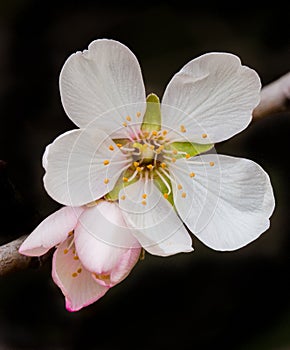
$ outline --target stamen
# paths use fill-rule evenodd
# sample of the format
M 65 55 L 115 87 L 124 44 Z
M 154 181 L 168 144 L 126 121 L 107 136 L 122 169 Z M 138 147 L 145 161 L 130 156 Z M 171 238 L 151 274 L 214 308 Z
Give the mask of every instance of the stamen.
M 117 145 L 117 147 L 121 148 L 123 145 L 120 143 L 115 144 Z
M 125 194 L 124 196 L 123 194 L 120 198 L 121 200 L 125 200 L 126 198 Z
M 125 122 L 124 122 L 121 124 L 125 127 L 127 127 L 129 125 Z
M 177 153 L 179 152 L 175 149 L 171 151 L 173 152 L 172 153 L 175 155 L 179 154 Z
M 136 115 L 138 118 L 141 116 L 141 112 L 137 112 Z
M 126 119 L 127 121 L 131 121 L 131 117 L 128 115 L 127 114 Z
M 163 195 L 165 199 L 168 199 L 168 195 L 169 197 L 168 193 L 164 193 Z
M 191 155 L 187 153 L 185 156 L 186 159 L 188 159 L 192 156 Z
M 184 192 L 182 192 L 181 196 L 182 198 L 186 198 L 186 193 Z
M 132 176 L 128 179 L 126 177 L 125 180 L 126 179 L 128 180 L 124 182 L 128 182 L 129 182 L 133 180 L 136 176 L 138 174 L 138 170 L 136 169 Z M 124 179 L 123 177 L 123 182 L 124 180 Z
M 142 196 L 143 199 L 146 199 L 147 198 L 147 194 L 145 192 Z
M 144 205 L 148 204 L 147 203 L 146 200 L 143 200 L 141 203 Z
M 209 163 L 209 164 L 211 167 L 215 165 L 216 164 L 212 161 L 210 162 Z
M 68 249 L 64 249 L 63 253 L 66 254 L 70 251 Z
M 179 189 L 177 190 L 182 190 L 182 188 L 183 188 L 181 184 L 178 184 L 177 188 Z
M 75 260 L 79 260 L 79 258 L 76 254 L 73 258 Z
M 109 183 L 109 179 L 107 178 L 105 178 L 104 181 L 105 184 L 108 184 Z
M 72 273 L 72 277 L 74 277 L 74 278 L 78 276 L 78 274 L 79 273 L 76 272 Z
M 156 172 L 162 181 L 165 185 L 168 191 L 167 194 L 169 195 L 171 192 L 171 188 L 167 181 L 166 180 L 157 169 Z
M 132 164 L 137 168 L 139 166 L 139 162 L 136 161 Z
M 123 177 L 122 181 L 123 179 L 123 182 L 128 182 L 128 178 L 127 177 Z
M 167 130 L 163 130 L 162 134 L 164 135 L 162 136 L 166 136 L 168 132 Z
M 186 129 L 184 125 L 180 125 L 180 131 L 183 133 L 187 132 L 186 131 Z
M 167 165 L 165 165 L 167 164 L 163 162 L 160 164 L 163 169 L 165 169 Z
M 109 148 L 109 150 L 113 151 L 114 149 L 113 145 L 110 145 Z
M 156 136 L 158 135 L 158 132 L 155 130 L 154 129 L 151 133 L 151 135 Z
M 78 275 L 79 274 L 82 272 L 82 268 L 79 268 L 77 271 Z
M 107 165 L 110 163 L 109 160 L 104 160 L 103 164 L 106 166 Z
M 150 171 L 153 169 L 153 165 L 151 164 L 150 164 L 146 166 Z
M 202 136 L 202 138 L 207 138 L 208 135 L 205 133 L 203 133 Z
M 195 173 L 193 172 L 192 172 L 188 175 L 192 178 L 195 177 Z

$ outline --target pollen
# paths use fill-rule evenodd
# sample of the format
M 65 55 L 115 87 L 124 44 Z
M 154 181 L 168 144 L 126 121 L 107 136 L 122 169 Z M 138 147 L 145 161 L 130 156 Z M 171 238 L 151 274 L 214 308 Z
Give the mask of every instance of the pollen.
M 155 146 L 154 148 L 154 145 L 150 145 L 150 149 L 153 150 L 154 150 Z
M 105 178 L 104 181 L 105 184 L 108 184 L 109 183 L 109 179 L 107 178 Z
M 111 145 L 107 148 L 109 148 L 109 150 L 113 151 L 114 149 L 113 145 Z
M 78 276 L 78 274 L 79 273 L 76 272 L 72 273 L 72 277 L 74 277 L 74 278 Z
M 80 273 L 82 272 L 82 268 L 79 268 L 77 271 L 77 273 L 81 274 Z
M 211 167 L 215 165 L 216 164 L 212 161 L 210 162 L 209 163 L 209 164 Z
M 128 178 L 127 177 L 123 177 L 123 182 L 128 182 Z
M 183 188 L 181 184 L 178 184 L 177 188 L 179 189 L 177 190 L 182 190 L 182 188 Z
M 168 132 L 166 131 L 168 130 L 163 130 L 162 134 L 164 135 L 162 136 L 166 136 Z
M 153 168 L 153 166 L 154 165 L 151 164 L 147 165 L 147 168 L 150 170 L 154 169 Z
M 107 165 L 110 163 L 109 160 L 104 160 L 103 164 L 106 166 Z
M 124 196 L 123 194 L 120 198 L 121 200 L 125 200 L 126 198 L 125 194 Z
M 186 131 L 186 129 L 184 125 L 180 125 L 180 131 L 183 133 L 187 132 Z
M 195 173 L 193 172 L 192 172 L 188 175 L 192 178 L 195 177 Z
M 146 205 L 147 204 L 146 200 L 142 200 L 142 202 L 140 202 L 144 205 Z
M 147 198 L 147 194 L 145 192 L 142 196 L 143 199 L 146 199 Z
M 158 134 L 159 133 L 155 130 L 153 130 L 152 133 L 153 136 L 157 136 Z
M 75 260 L 79 260 L 79 258 L 76 254 L 73 259 Z
M 181 196 L 183 197 L 181 198 L 186 198 L 186 193 L 184 192 L 182 192 Z
M 166 167 L 166 163 L 162 162 L 161 165 L 161 166 L 164 170 Z
M 132 164 L 137 168 L 139 166 L 139 162 L 136 161 Z
M 64 249 L 63 253 L 66 254 L 67 254 L 69 250 L 68 249 Z
M 137 112 L 136 115 L 138 118 L 141 116 L 141 112 Z
M 165 199 L 168 199 L 168 193 L 164 193 L 163 195 Z
M 187 153 L 185 156 L 186 159 L 189 159 L 191 157 L 190 154 Z
M 202 136 L 202 138 L 207 138 L 209 136 L 205 133 L 203 133 Z
M 118 148 L 122 148 L 120 147 L 124 146 L 120 143 L 118 143 L 116 144 Z
M 121 124 L 125 127 L 127 127 L 127 123 L 125 122 L 124 122 Z
M 140 172 L 143 170 L 143 167 L 141 167 L 137 166 L 136 169 L 139 173 Z
M 126 119 L 127 121 L 131 121 L 131 117 L 128 115 L 127 114 Z

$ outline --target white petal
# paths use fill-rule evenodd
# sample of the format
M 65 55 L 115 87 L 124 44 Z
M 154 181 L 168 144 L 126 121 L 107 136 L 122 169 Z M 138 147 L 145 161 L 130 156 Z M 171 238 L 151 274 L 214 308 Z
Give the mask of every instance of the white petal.
M 83 208 L 77 207 L 76 208 L 70 207 L 64 207 L 49 216 L 39 224 L 36 228 L 26 239 L 22 244 L 19 250 L 20 253 L 25 255 L 32 256 L 39 256 L 45 254 L 48 250 L 66 239 L 69 233 L 74 230 L 79 217 L 83 211 Z
M 174 200 L 179 215 L 192 232 L 203 242 L 208 246 L 217 250 L 234 250 L 242 247 L 259 237 L 269 226 L 269 219 L 275 206 L 273 193 L 269 177 L 259 165 L 250 160 L 210 154 L 196 157 L 192 162 L 178 160 L 170 170 L 177 180 L 174 186 Z M 178 190 L 177 184 L 183 185 L 183 190 Z M 190 177 L 189 173 L 194 173 L 195 177 Z M 181 197 L 184 190 L 186 197 Z
M 139 64 L 133 53 L 124 45 L 116 41 L 103 39 L 94 41 L 89 46 L 87 50 L 73 54 L 66 61 L 61 72 L 60 79 L 60 91 L 63 105 L 67 114 L 77 126 L 83 127 L 95 120 L 95 126 L 101 128 L 110 135 L 112 131 L 118 129 L 126 120 L 126 116 L 130 116 L 136 123 L 141 123 L 142 117 L 137 118 L 137 113 L 145 114 L 146 102 L 145 90 Z M 100 117 L 106 113 L 106 117 Z
M 60 136 L 50 145 L 46 152 L 46 173 L 44 177 L 44 186 L 50 196 L 60 203 L 72 206 L 79 206 L 95 200 L 112 190 L 120 174 L 129 164 L 128 160 L 109 137 L 99 129 L 97 132 L 92 132 L 87 129 L 80 129 L 71 131 Z M 112 152 L 109 147 L 114 145 Z M 108 161 L 107 166 L 103 163 Z
M 52 271 L 52 275 L 54 282 L 58 285 L 65 297 L 66 301 L 66 308 L 70 311 L 77 311 L 86 306 L 96 301 L 104 295 L 108 291 L 108 287 L 98 284 L 92 276 L 92 274 L 86 270 L 79 260 L 74 259 L 75 256 L 72 249 L 65 253 L 64 252 L 68 242 L 65 241 L 58 247 L 53 256 Z
M 128 228 L 122 216 L 117 203 L 102 201 L 95 206 L 87 209 L 81 216 L 75 231 L 75 243 L 77 254 L 85 267 L 92 272 L 100 274 L 110 274 L 112 270 L 116 267 L 123 256 L 130 248 L 139 248 L 140 246 L 138 242 L 131 232 L 132 230 Z
M 242 65 L 238 57 L 234 55 L 226 53 L 208 53 L 197 58 L 191 61 L 182 68 L 172 79 L 169 83 L 165 91 L 162 101 L 162 124 L 166 129 L 178 131 L 179 134 L 168 132 L 168 138 L 172 140 L 181 140 L 185 138 L 190 141 L 200 143 L 216 143 L 227 139 L 238 133 L 247 127 L 251 120 L 253 108 L 258 104 L 261 84 L 258 75 L 254 70 Z
M 147 183 L 143 180 L 139 180 L 133 184 L 126 187 L 120 191 L 119 198 L 119 204 L 129 225 L 137 229 L 134 233 L 141 244 L 148 252 L 155 255 L 166 256 L 175 254 L 181 252 L 189 252 L 193 250 L 191 245 L 192 241 L 187 231 L 178 217 L 171 204 L 166 200 L 158 189 L 150 179 Z M 146 194 L 146 200 L 142 197 Z

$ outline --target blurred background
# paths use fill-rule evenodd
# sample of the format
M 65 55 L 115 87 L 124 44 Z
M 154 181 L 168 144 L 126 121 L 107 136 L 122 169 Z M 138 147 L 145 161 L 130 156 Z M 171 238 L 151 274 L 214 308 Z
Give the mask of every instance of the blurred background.
M 145 260 L 138 263 L 126 280 L 112 289 L 98 302 L 76 313 L 68 313 L 64 307 L 64 298 L 50 276 L 50 262 L 39 269 L 28 269 L 0 278 L 0 349 L 154 349 L 222 349 L 247 350 L 290 349 L 290 215 L 288 159 L 290 123 L 289 115 L 279 113 L 252 124 L 249 128 L 233 138 L 216 146 L 219 153 L 248 158 L 257 162 L 270 174 L 277 203 L 271 222 L 271 228 L 251 244 L 235 252 L 222 253 L 211 250 L 195 239 L 195 252 L 163 258 L 146 255 Z M 5 243 L 31 231 L 43 219 L 60 207 L 45 193 L 42 182 L 43 171 L 41 159 L 46 145 L 54 140 L 56 136 L 74 127 L 63 111 L 58 91 L 58 77 L 64 61 L 73 52 L 85 49 L 92 40 L 99 38 L 111 38 L 121 41 L 135 53 L 141 65 L 147 92 L 154 92 L 161 96 L 172 75 L 191 59 L 209 51 L 224 51 L 237 54 L 244 64 L 257 70 L 264 86 L 289 71 L 290 56 L 289 13 L 280 2 L 255 8 L 245 2 L 230 6 L 222 3 L 188 2 L 181 0 L 132 3 L 128 1 L 74 1 L 0 0 L 0 181 L 0 244 Z

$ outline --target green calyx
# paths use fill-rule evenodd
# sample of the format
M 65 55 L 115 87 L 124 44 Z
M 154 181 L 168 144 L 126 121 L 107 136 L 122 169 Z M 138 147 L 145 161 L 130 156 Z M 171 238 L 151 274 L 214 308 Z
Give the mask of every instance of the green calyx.
M 143 122 L 141 128 L 141 130 L 146 132 L 159 131 L 161 128 L 161 115 L 160 102 L 158 96 L 153 93 L 152 93 L 147 96 L 146 100 L 147 104 L 146 107 L 146 111 L 143 118 Z

